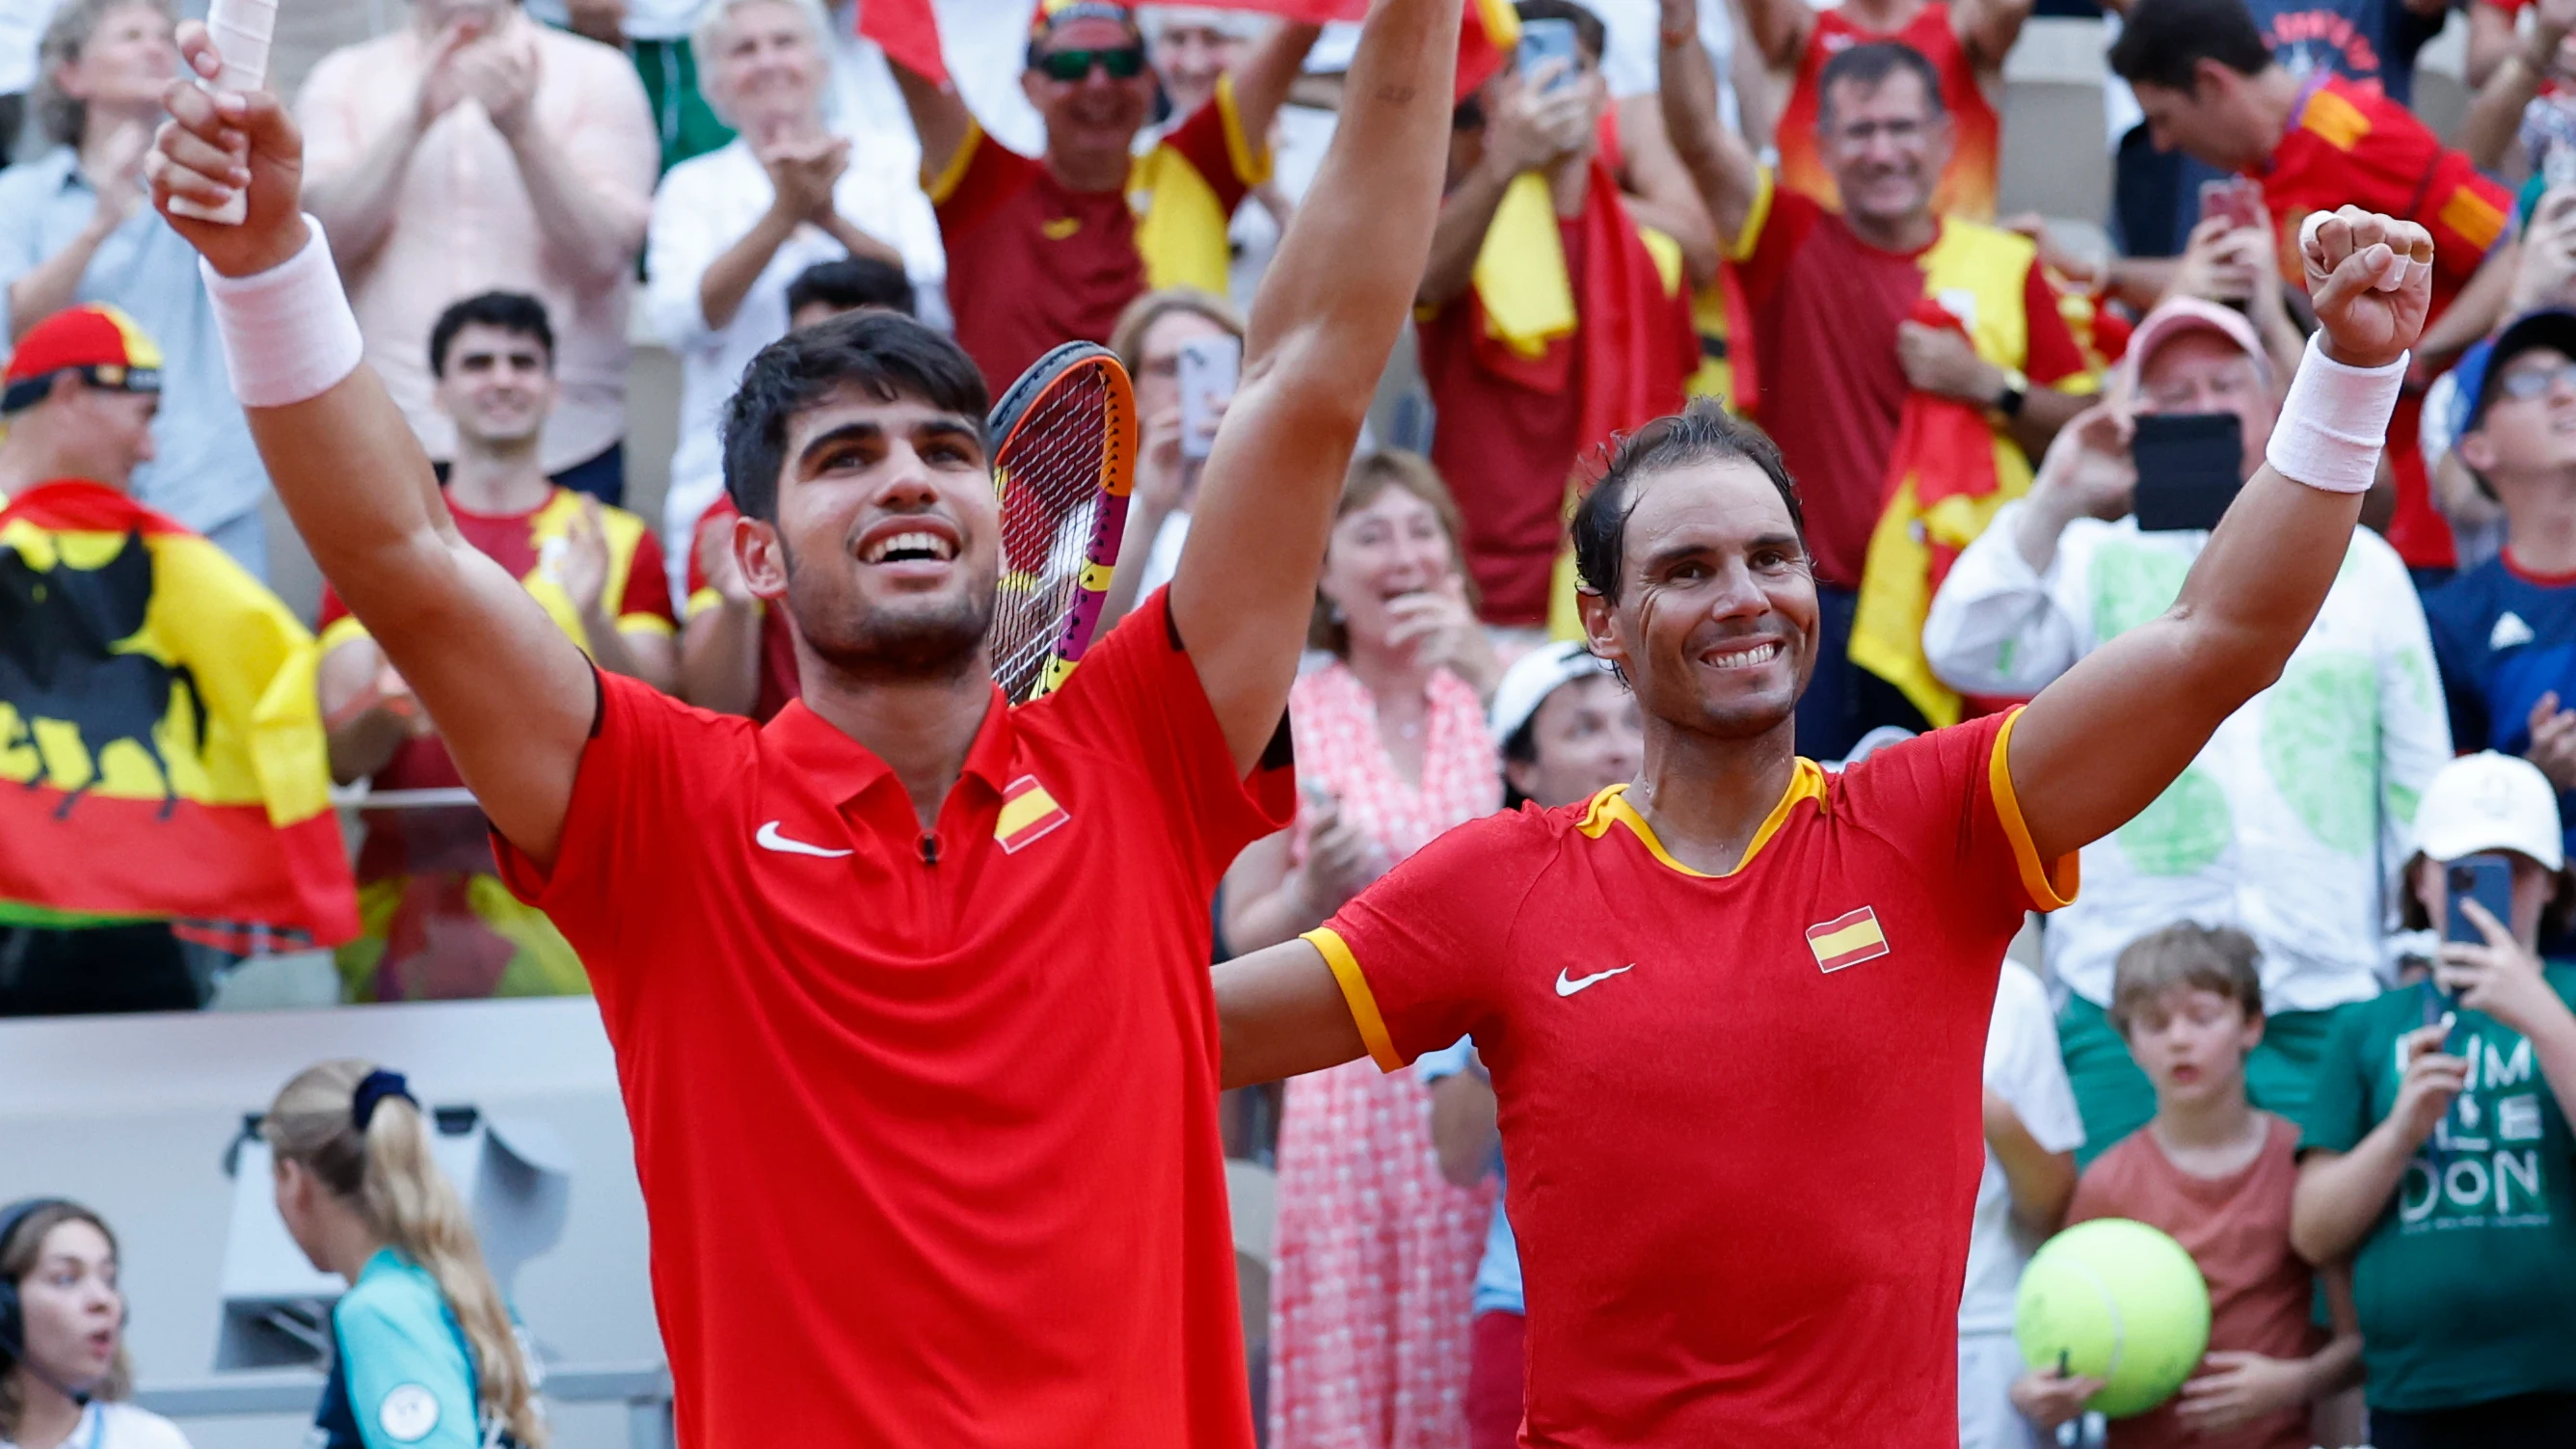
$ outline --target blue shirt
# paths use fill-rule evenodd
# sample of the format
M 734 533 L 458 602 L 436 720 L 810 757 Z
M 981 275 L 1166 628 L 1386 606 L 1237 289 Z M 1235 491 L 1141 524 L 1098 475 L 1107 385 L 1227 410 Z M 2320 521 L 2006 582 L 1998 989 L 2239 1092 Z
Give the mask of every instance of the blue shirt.
M 389 1248 L 376 1253 L 331 1311 L 337 1353 L 307 1443 L 309 1449 L 477 1449 L 481 1442 L 476 1374 L 463 1333 L 430 1272 Z
M 157 457 L 137 470 L 130 485 L 134 497 L 207 535 L 259 509 L 269 483 L 233 391 L 195 252 L 148 204 L 140 205 L 98 248 L 75 290 L 74 301 L 111 303 L 131 316 L 163 351 L 160 409 L 152 431 Z M 80 174 L 74 149 L 65 146 L 0 173 L 0 353 L 15 330 L 4 289 L 70 245 L 95 214 L 99 196 Z
M 2541 695 L 2555 691 L 2563 707 L 2576 707 L 2576 577 L 2548 580 L 2519 572 L 2502 555 L 2424 595 L 2424 606 L 2451 718 L 2454 747 L 2465 752 L 2485 748 L 2520 756 L 2531 746 L 2528 716 Z M 2562 819 L 2576 822 L 2576 800 L 2561 796 Z M 2576 828 L 2571 828 L 2567 846 L 2576 853 Z
M 2357 81 L 2376 81 L 2390 98 L 2402 104 L 2410 104 L 2417 52 L 2442 30 L 2446 16 L 2421 17 L 2406 7 L 2402 0 L 2249 0 L 2248 8 L 2275 60 L 2299 75 L 2322 72 Z
M 1495 1312 L 1526 1313 L 1522 1271 L 1516 1241 L 1505 1210 L 1503 1194 L 1498 1191 L 1491 1216 L 1486 1243 L 1475 1278 L 1471 1313 Z M 1452 1047 L 1422 1055 L 1414 1065 L 1419 1079 L 1426 1084 L 1472 1069 L 1474 1049 L 1472 1039 L 1463 1038 Z M 1493 1166 L 1499 1180 L 1504 1170 L 1498 1151 Z

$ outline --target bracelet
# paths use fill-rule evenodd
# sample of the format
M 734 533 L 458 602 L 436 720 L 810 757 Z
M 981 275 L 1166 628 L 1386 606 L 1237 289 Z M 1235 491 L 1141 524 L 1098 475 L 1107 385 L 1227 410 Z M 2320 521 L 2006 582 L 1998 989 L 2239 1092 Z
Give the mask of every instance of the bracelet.
M 2319 337 L 2312 336 L 2286 396 L 2266 451 L 2268 465 L 2288 479 L 2320 490 L 2349 494 L 2364 493 L 2374 484 L 2388 426 L 2407 372 L 2410 354 L 2377 368 L 2356 368 L 2325 356 Z
M 200 258 L 200 266 L 237 399 L 248 408 L 282 407 L 315 398 L 355 372 L 363 356 L 363 340 L 336 271 L 321 224 L 307 214 L 308 239 L 294 257 L 265 271 L 240 278 L 222 276 Z

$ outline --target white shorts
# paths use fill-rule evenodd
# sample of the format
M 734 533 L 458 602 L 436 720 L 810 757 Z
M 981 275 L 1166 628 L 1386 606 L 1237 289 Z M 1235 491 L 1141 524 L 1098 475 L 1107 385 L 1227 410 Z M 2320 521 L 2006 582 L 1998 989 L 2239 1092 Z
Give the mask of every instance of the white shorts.
M 2026 1369 L 2019 1348 L 2010 1333 L 1962 1334 L 1959 1340 L 1959 1420 L 1961 1449 L 2039 1449 L 2041 1441 L 2030 1423 L 2011 1405 L 2010 1387 Z

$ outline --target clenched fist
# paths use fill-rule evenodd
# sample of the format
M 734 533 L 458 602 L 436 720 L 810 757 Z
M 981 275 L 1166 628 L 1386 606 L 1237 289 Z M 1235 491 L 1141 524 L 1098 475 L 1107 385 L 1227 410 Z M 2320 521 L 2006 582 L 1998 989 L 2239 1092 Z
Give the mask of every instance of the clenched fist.
M 2324 351 L 2336 361 L 2352 367 L 2375 368 L 2394 362 L 2412 346 L 2423 329 L 2429 307 L 2434 246 L 2429 232 L 2419 225 L 2346 206 L 2335 211 L 2312 213 L 2303 224 L 2300 245 L 2307 289 L 2322 328 Z

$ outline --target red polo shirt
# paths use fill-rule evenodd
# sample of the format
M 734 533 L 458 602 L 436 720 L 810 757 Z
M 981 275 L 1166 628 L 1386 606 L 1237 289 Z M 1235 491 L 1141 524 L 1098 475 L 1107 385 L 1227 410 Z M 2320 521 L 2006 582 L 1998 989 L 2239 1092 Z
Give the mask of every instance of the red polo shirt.
M 1285 768 L 1241 778 L 1160 594 L 1095 647 L 1064 689 L 1016 710 L 995 699 L 931 831 L 885 763 L 796 701 L 765 726 L 699 711 L 609 675 L 550 875 L 503 845 L 511 888 L 545 909 L 587 962 L 616 1055 L 651 1227 L 653 1289 L 675 1383 L 680 1441 L 691 1444 L 1134 1446 L 1247 1449 L 1252 1442 L 1216 1108 L 1219 1046 L 1210 983 L 1210 896 L 1239 848 L 1285 823 L 1294 804 Z

